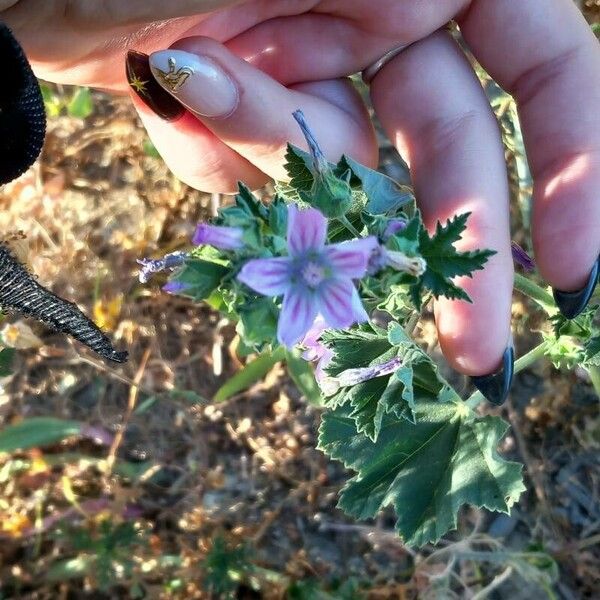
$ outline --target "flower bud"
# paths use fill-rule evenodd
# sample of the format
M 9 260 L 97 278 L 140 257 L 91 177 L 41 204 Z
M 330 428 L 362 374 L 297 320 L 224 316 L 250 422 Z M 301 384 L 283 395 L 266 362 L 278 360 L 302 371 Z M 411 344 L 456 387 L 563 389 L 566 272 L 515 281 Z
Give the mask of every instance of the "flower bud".
M 312 206 L 320 210 L 326 217 L 333 218 L 344 216 L 350 208 L 353 200 L 352 189 L 350 185 L 351 171 L 347 170 L 341 177 L 337 177 L 326 159 L 317 141 L 308 125 L 302 112 L 298 110 L 292 114 L 298 123 L 306 140 L 312 160 L 312 173 L 314 180 L 310 193 L 302 193 L 302 198 Z
M 210 245 L 216 248 L 224 250 L 236 250 L 244 247 L 243 237 L 244 233 L 242 229 L 237 227 L 232 227 L 218 226 L 201 223 L 197 226 L 192 242 L 196 245 Z

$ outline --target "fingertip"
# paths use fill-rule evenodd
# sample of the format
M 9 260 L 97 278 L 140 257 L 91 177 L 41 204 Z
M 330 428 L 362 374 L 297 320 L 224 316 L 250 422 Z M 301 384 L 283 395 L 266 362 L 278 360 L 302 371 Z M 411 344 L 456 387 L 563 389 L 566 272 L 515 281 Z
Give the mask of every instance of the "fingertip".
M 440 346 L 447 361 L 456 370 L 466 375 L 473 376 L 488 375 L 495 372 L 501 364 L 506 349 L 512 342 L 511 327 L 512 265 L 501 264 L 507 261 L 498 260 L 483 271 L 476 273 L 472 279 L 464 278 L 456 283 L 466 290 L 473 302 L 441 298 L 435 302 L 435 316 Z

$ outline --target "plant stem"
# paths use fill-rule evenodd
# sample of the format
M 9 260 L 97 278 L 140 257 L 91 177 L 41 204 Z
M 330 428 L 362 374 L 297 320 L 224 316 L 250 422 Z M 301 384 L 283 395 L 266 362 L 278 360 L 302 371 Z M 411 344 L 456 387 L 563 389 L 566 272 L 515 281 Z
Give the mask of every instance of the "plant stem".
M 544 342 L 535 347 L 516 361 L 514 370 L 516 374 L 529 367 L 545 355 L 546 347 L 546 343 Z M 466 405 L 473 410 L 475 408 L 486 399 L 479 391 L 475 391 L 466 401 Z
M 553 297 L 543 288 L 524 276 L 519 274 L 515 274 L 514 287 L 519 291 L 535 301 L 550 315 L 556 314 L 557 309 Z
M 357 238 L 361 238 L 361 234 L 358 231 L 352 224 L 345 215 L 340 217 L 338 219 L 343 226 L 345 226 L 347 230 L 351 233 Z

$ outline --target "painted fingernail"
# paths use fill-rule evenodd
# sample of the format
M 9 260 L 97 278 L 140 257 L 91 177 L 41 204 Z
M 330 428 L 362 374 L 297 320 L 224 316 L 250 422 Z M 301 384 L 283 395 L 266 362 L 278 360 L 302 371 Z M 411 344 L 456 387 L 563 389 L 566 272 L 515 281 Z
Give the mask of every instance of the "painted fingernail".
M 499 406 L 503 404 L 507 398 L 512 384 L 514 373 L 514 348 L 510 345 L 506 350 L 503 356 L 502 366 L 497 372 L 484 376 L 474 376 L 470 378 L 475 387 L 481 392 L 490 403 Z
M 600 269 L 600 257 L 596 262 L 591 272 L 586 284 L 580 291 L 568 292 L 553 289 L 553 294 L 556 304 L 563 316 L 569 319 L 573 319 L 583 312 L 587 306 L 594 292 L 599 277 Z
M 211 58 L 201 56 L 178 50 L 158 51 L 150 55 L 150 65 L 153 75 L 161 86 L 175 97 L 190 110 L 201 116 L 211 118 L 222 118 L 230 115 L 235 109 L 239 102 L 239 94 L 237 86 L 225 71 Z
M 149 55 L 135 51 L 128 51 L 126 61 L 126 73 L 128 82 L 131 88 L 136 94 L 152 111 L 165 120 L 170 122 L 175 121 L 182 117 L 186 112 L 185 108 L 161 87 L 156 81 L 152 75 L 149 62 Z

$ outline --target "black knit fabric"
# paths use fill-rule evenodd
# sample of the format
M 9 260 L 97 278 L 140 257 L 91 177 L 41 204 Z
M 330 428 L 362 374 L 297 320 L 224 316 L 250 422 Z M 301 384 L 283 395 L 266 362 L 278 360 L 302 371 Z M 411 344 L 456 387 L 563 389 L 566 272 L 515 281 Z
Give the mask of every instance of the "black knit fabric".
M 24 173 L 38 157 L 44 142 L 46 126 L 46 118 L 43 100 L 38 82 L 19 44 L 8 27 L 0 22 L 0 64 L 2 68 L 0 75 L 0 185 L 7 183 Z

